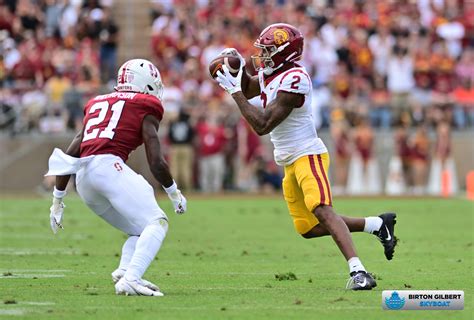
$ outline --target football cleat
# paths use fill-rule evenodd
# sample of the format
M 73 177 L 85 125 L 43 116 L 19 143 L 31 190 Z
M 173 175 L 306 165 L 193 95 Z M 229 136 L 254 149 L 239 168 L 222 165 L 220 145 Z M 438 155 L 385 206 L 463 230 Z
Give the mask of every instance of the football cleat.
M 354 272 L 350 273 L 350 278 L 347 283 L 346 285 L 346 289 L 355 290 L 371 290 L 371 289 L 376 287 L 377 286 L 376 282 L 372 276 L 368 273 L 364 271 L 356 271 L 358 272 Z
M 146 287 L 139 282 L 141 281 L 129 281 L 122 277 L 115 285 L 115 291 L 117 295 L 136 296 L 151 296 L 160 297 L 165 295 L 161 292 L 152 290 Z
M 140 279 L 139 281 L 138 279 L 139 284 L 148 288 L 154 291 L 156 291 L 160 292 L 160 291 L 159 287 L 151 282 L 144 279 Z M 125 275 L 125 270 L 121 269 L 117 269 L 111 274 L 113 282 L 116 283 Z
M 396 223 L 396 213 L 384 213 L 379 216 L 383 221 L 381 226 L 379 230 L 373 233 L 377 236 L 384 247 L 384 253 L 387 260 L 391 260 L 393 258 L 394 250 L 398 240 L 394 234 L 394 227 Z

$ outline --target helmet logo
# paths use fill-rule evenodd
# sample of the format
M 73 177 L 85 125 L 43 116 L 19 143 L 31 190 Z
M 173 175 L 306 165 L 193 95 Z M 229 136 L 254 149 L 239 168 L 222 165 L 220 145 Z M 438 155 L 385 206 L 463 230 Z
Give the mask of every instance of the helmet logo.
M 289 35 L 287 31 L 284 29 L 276 29 L 273 33 L 274 41 L 276 45 L 280 45 L 287 41 L 289 39 Z
M 154 65 L 150 64 L 149 63 L 150 74 L 153 78 L 157 78 L 159 73 L 158 72 L 157 68 Z

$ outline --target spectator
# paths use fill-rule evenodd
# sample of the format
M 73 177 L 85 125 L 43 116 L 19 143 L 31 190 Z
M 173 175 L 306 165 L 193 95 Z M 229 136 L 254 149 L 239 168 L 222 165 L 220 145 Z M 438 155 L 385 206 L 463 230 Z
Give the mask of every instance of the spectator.
M 334 159 L 335 159 L 334 175 L 335 177 L 332 189 L 334 194 L 344 194 L 347 183 L 349 165 L 351 153 L 350 139 L 348 129 L 348 125 L 345 121 L 341 112 L 335 112 L 331 124 L 331 137 L 334 143 L 335 149 Z
M 390 96 L 384 82 L 383 78 L 377 75 L 375 76 L 370 99 L 372 103 L 369 114 L 371 121 L 371 125 L 374 127 L 380 127 L 384 129 L 389 129 L 391 126 L 390 98 Z
M 168 133 L 168 137 L 170 145 L 170 169 L 173 176 L 182 189 L 187 191 L 193 189 L 192 179 L 193 177 L 192 172 L 194 156 L 193 155 L 193 144 L 194 130 L 191 123 L 189 114 L 188 114 L 182 109 L 179 114 L 177 119 L 172 121 L 169 125 Z
M 117 63 L 117 45 L 118 41 L 119 31 L 118 27 L 112 19 L 110 9 L 105 9 L 104 7 L 103 13 L 104 15 L 100 25 L 101 28 L 99 36 L 100 40 L 100 65 L 101 77 L 102 83 L 106 83 L 110 81 L 115 80 Z
M 389 33 L 389 29 L 387 25 L 381 24 L 377 27 L 377 32 L 370 36 L 368 42 L 369 47 L 374 58 L 374 69 L 380 76 L 385 77 L 387 74 L 387 67 L 388 63 L 392 50 L 392 49 L 395 44 L 395 38 Z
M 388 79 L 388 87 L 391 97 L 391 107 L 395 115 L 395 119 L 400 119 L 404 113 L 409 113 L 410 109 L 410 95 L 411 91 L 414 87 L 413 70 L 413 61 L 406 48 L 395 46 L 393 50 L 393 55 L 389 58 L 387 71 Z
M 428 174 L 430 157 L 430 143 L 427 131 L 424 126 L 419 126 L 415 134 L 411 143 L 411 173 L 413 185 L 413 194 L 421 195 L 425 193 L 426 186 Z
M 199 168 L 199 181 L 201 189 L 204 193 L 214 192 L 218 192 L 222 190 L 225 167 L 224 155 L 223 151 L 225 146 L 226 138 L 224 126 L 219 123 L 218 119 L 214 116 L 208 116 L 199 123 L 196 128 L 198 140 Z

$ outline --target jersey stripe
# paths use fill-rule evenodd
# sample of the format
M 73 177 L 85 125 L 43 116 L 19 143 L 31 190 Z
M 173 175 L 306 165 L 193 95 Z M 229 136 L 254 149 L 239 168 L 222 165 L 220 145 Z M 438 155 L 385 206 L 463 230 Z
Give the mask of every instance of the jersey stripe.
M 307 78 L 310 84 L 311 82 L 311 81 L 307 73 L 302 70 L 298 69 L 291 69 L 287 71 L 282 77 L 280 81 L 280 85 L 281 85 L 286 76 L 292 73 L 292 72 L 296 72 L 304 74 Z
M 318 174 L 316 168 L 315 164 L 314 157 L 313 155 L 310 155 L 308 156 L 310 165 L 313 175 L 316 179 L 319 188 L 320 194 L 320 202 L 322 205 L 325 201 L 325 193 L 323 185 L 321 179 Z
M 322 173 L 326 186 L 328 194 L 329 201 L 329 205 L 332 206 L 332 198 L 331 194 L 330 187 L 326 174 L 322 161 L 321 155 L 319 153 L 317 156 L 320 169 Z

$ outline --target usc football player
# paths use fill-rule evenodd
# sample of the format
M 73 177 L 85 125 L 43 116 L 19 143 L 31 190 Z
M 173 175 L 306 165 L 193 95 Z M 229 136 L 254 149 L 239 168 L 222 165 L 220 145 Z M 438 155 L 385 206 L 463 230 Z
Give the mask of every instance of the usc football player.
M 243 116 L 259 136 L 269 134 L 274 147 L 274 157 L 277 164 L 284 167 L 283 194 L 296 231 L 305 238 L 312 238 L 331 235 L 349 264 L 350 278 L 346 287 L 353 290 L 369 290 L 376 287 L 376 282 L 366 270 L 357 255 L 350 232 L 364 231 L 376 235 L 383 245 L 386 258 L 391 261 L 397 241 L 394 234 L 394 228 L 396 215 L 392 213 L 384 213 L 377 217 L 356 218 L 337 215 L 332 206 L 331 190 L 328 177 L 330 159 L 326 146 L 318 136 L 312 120 L 311 104 L 312 82 L 305 68 L 297 64 L 303 53 L 304 38 L 298 29 L 288 24 L 277 23 L 269 26 L 262 31 L 254 44 L 260 51 L 259 55 L 252 56 L 252 62 L 258 74 L 250 77 L 245 70 L 245 60 L 232 48 L 225 49 L 221 54 L 235 53 L 240 57 L 240 69 L 237 75 L 233 76 L 225 65 L 217 74 L 216 79 L 221 87 L 231 94 Z M 250 104 L 247 100 L 260 95 L 263 108 L 258 108 Z

